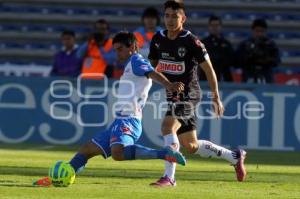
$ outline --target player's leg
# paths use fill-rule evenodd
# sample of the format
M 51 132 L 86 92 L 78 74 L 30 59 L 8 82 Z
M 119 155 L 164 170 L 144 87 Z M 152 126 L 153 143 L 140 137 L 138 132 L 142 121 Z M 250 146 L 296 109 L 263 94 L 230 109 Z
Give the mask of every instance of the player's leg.
M 111 148 L 112 158 L 117 161 L 132 160 L 144 160 L 157 159 L 166 160 L 172 162 L 176 162 L 185 165 L 185 159 L 180 152 L 175 151 L 175 150 L 170 147 L 167 147 L 160 150 L 150 148 L 140 145 L 135 144 L 131 145 L 126 145 L 126 143 L 122 143 L 124 144 L 113 144 Z
M 110 131 L 104 131 L 106 132 L 101 132 L 96 134 L 94 138 L 83 145 L 81 147 L 79 150 L 70 161 L 70 164 L 73 168 L 76 174 L 83 170 L 88 160 L 89 159 L 93 157 L 98 155 L 102 155 L 105 159 L 106 158 L 110 156 L 110 148 L 109 143 L 110 135 Z M 47 186 L 51 186 L 51 181 L 49 177 L 45 177 L 38 180 L 33 183 L 35 185 L 49 187 Z
M 207 158 L 220 158 L 225 160 L 231 163 L 234 167 L 236 171 L 238 181 L 242 181 L 245 180 L 246 176 L 246 170 L 244 166 L 244 161 L 246 153 L 245 151 L 241 150 L 234 150 L 232 151 L 223 147 L 206 140 L 198 140 L 196 130 L 195 130 L 185 131 L 185 126 L 182 127 L 184 128 L 179 129 L 178 132 L 178 137 L 181 144 L 184 148 L 186 148 L 189 153 L 193 154 L 197 154 L 202 157 Z M 189 128 L 191 127 L 186 127 Z
M 220 158 L 226 160 L 232 164 L 236 164 L 237 160 L 235 152 L 232 151 L 225 148 L 221 146 L 219 146 L 209 141 L 205 140 L 197 140 L 196 130 L 191 130 L 193 131 L 188 131 L 178 135 L 179 141 L 184 148 L 187 149 L 188 152 L 192 154 L 197 154 L 205 158 Z
M 171 112 L 169 111 L 168 111 L 162 123 L 161 131 L 162 131 L 164 141 L 164 145 L 165 147 L 170 146 L 177 151 L 179 151 L 180 147 L 179 141 L 177 137 L 176 132 L 177 130 L 180 126 L 181 125 L 177 119 L 171 116 Z M 168 186 L 176 186 L 175 176 L 176 164 L 168 161 L 165 161 L 165 171 L 163 176 L 159 180 L 155 182 L 150 184 L 150 185 L 155 186 L 159 186 L 163 187 Z
M 105 159 L 109 157 L 110 157 L 111 153 L 110 148 L 110 143 L 109 145 L 111 134 L 111 125 L 107 131 L 101 132 L 96 133 L 92 139 L 83 145 L 81 147 L 79 150 L 70 161 L 70 163 L 74 169 L 76 173 L 78 173 L 83 170 L 89 159 L 93 157 L 98 155 L 102 155 Z
M 141 145 L 135 144 L 141 135 L 142 129 L 140 120 L 132 118 L 128 118 L 126 119 L 120 119 L 115 125 L 112 132 L 111 137 L 111 150 L 112 158 L 117 161 L 128 160 L 134 160 L 141 159 L 139 160 L 156 159 L 160 159 L 167 160 L 171 162 L 177 162 L 185 166 L 185 160 L 181 153 L 177 151 L 170 147 L 166 147 L 159 150 L 151 148 L 146 147 Z
M 79 173 L 85 166 L 88 160 L 93 157 L 99 155 L 103 155 L 104 157 L 104 153 L 101 148 L 100 148 L 92 141 L 88 141 L 88 142 L 81 146 L 81 147 L 79 150 L 70 161 L 69 163 L 71 164 L 74 169 L 76 173 Z

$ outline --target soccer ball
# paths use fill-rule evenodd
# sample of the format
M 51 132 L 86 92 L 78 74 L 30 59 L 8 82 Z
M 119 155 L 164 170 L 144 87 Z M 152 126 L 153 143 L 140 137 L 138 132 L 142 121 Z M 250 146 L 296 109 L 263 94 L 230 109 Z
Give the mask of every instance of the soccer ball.
M 58 161 L 50 167 L 48 175 L 51 180 L 52 184 L 56 187 L 66 187 L 74 183 L 75 179 L 75 172 L 72 166 L 68 163 L 66 163 L 62 161 Z

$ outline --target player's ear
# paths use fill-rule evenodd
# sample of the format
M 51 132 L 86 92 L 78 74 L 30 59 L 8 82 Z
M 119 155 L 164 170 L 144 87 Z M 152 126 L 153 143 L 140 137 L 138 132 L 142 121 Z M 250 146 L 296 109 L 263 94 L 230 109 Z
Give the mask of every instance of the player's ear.
M 136 49 L 136 44 L 135 43 L 131 43 L 130 45 L 130 49 L 133 53 L 134 52 L 138 49 Z
M 138 51 L 138 47 L 137 42 L 133 42 L 130 46 L 130 47 L 132 51 L 133 52 L 137 52 Z
M 186 23 L 185 22 L 187 18 L 185 14 L 183 14 L 182 19 L 182 23 Z

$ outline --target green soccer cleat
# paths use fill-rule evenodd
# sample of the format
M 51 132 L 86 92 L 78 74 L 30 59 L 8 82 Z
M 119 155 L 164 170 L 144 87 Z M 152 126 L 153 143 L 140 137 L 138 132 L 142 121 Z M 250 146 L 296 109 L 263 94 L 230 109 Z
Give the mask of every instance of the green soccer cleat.
M 170 162 L 175 162 L 181 165 L 185 166 L 186 164 L 186 160 L 184 156 L 178 151 L 174 150 L 171 146 L 168 146 L 163 149 L 166 150 L 165 160 L 169 161 Z

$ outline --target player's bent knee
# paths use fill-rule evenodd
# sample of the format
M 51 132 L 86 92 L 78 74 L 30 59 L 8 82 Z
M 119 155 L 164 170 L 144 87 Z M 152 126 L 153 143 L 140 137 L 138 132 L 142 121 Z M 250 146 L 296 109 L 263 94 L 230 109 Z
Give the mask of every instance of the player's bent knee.
M 172 132 L 176 132 L 180 126 L 180 124 L 178 122 L 165 118 L 162 123 L 161 128 L 161 132 L 162 130 L 163 134 L 167 134 Z
M 123 155 L 123 153 L 119 152 L 113 152 L 112 155 L 113 160 L 117 161 L 121 161 L 124 160 Z
M 79 151 L 79 153 L 84 155 L 87 159 L 89 159 L 97 155 L 101 154 L 100 150 L 99 150 L 95 144 L 91 142 L 88 142 L 83 145 L 81 147 Z
M 188 152 L 188 153 L 192 154 L 196 152 L 198 150 L 198 146 L 197 143 L 182 143 L 182 145 Z
M 161 132 L 165 133 L 164 134 L 172 132 L 172 128 L 169 128 L 169 126 L 162 126 L 161 128 Z
M 112 146 L 111 150 L 111 154 L 112 158 L 116 161 L 120 161 L 124 160 L 124 153 L 123 146 Z
M 166 125 L 162 125 L 161 130 L 161 131 L 164 135 L 168 134 L 172 132 L 176 132 L 178 128 L 177 126 Z

